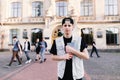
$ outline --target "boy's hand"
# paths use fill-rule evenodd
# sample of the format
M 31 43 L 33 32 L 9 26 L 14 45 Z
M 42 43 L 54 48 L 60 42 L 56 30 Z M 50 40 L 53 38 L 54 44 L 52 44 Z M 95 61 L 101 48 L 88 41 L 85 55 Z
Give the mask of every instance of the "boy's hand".
M 72 59 L 73 55 L 68 53 L 63 56 L 65 60 L 69 60 Z
M 70 47 L 72 46 L 67 45 L 66 48 L 66 52 L 69 53 L 73 53 L 74 48 Z

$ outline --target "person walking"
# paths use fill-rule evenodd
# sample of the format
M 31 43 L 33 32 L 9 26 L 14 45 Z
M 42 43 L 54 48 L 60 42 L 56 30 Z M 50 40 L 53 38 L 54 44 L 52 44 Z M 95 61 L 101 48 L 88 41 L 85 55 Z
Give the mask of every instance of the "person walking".
M 45 54 L 45 50 L 46 52 L 47 45 L 46 41 L 43 40 L 43 37 L 40 43 L 41 50 L 40 51 L 41 60 L 40 63 L 42 63 L 46 61 Z
M 25 63 L 26 63 L 26 64 L 31 62 L 33 60 L 29 57 L 30 49 L 30 42 L 28 41 L 28 37 L 25 38 L 24 47 L 24 52 L 26 56 L 27 60 Z
M 58 61 L 58 80 L 82 80 L 84 76 L 84 70 L 83 59 L 87 59 L 85 60 L 89 59 L 88 50 L 87 52 L 86 45 L 80 36 L 76 36 L 72 34 L 72 32 L 74 28 L 74 22 L 72 18 L 66 17 L 68 18 L 64 18 L 62 21 L 62 24 L 63 36 L 55 39 L 53 42 L 50 52 L 52 55 L 52 59 L 56 61 Z
M 95 41 L 93 41 L 92 44 L 92 50 L 90 56 L 91 57 L 93 57 L 93 52 L 95 52 L 98 58 L 100 57 L 97 50 Z
M 21 66 L 22 63 L 19 56 L 18 52 L 20 51 L 20 54 L 22 54 L 22 50 L 20 46 L 20 43 L 16 36 L 14 36 L 13 39 L 14 43 L 13 44 L 13 49 L 12 50 L 13 52 L 10 63 L 5 67 L 10 67 L 12 63 L 13 63 L 15 58 L 17 58 L 19 63 L 18 65 Z
M 35 46 L 36 56 L 35 62 L 36 61 L 40 60 L 40 55 L 39 55 L 41 47 L 40 49 L 40 42 L 38 37 L 36 40 Z

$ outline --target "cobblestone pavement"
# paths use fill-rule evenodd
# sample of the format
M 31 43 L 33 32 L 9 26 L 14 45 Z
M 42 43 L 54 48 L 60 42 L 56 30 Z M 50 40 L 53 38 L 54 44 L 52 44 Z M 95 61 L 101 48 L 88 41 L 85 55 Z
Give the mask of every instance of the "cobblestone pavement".
M 5 68 L 4 66 L 9 63 L 11 56 L 11 52 L 0 52 L 0 80 L 57 80 L 57 63 L 56 61 L 52 61 L 50 57 L 50 55 L 46 55 L 47 59 L 47 61 L 46 62 L 41 64 L 38 62 L 36 62 L 34 61 L 35 57 L 35 52 L 30 53 L 30 55 L 33 61 L 29 64 L 25 64 L 26 58 L 23 53 L 23 63 L 21 67 L 18 67 L 17 64 L 19 63 L 15 62 L 14 62 L 10 68 Z M 120 53 L 105 53 L 101 52 L 99 53 L 101 57 L 99 58 L 98 59 L 94 53 L 93 56 L 93 57 L 88 60 L 84 60 L 85 72 L 85 78 L 82 80 L 120 80 Z
M 86 61 L 84 61 L 85 69 L 85 70 L 89 77 L 90 75 L 91 79 L 92 80 L 120 80 L 120 52 L 116 53 L 99 53 L 101 57 L 99 58 L 98 59 L 94 53 L 94 57 L 93 57 Z

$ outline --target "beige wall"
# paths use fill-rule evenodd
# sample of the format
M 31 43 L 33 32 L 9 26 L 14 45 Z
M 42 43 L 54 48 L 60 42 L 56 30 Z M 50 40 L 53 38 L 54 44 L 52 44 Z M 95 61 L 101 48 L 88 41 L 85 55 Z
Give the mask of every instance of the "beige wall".
M 0 16 L 1 14 L 0 20 L 3 24 L 1 30 L 5 32 L 5 40 L 4 47 L 5 49 L 9 48 L 8 43 L 9 45 L 9 34 L 10 29 L 18 28 L 20 31 L 20 35 L 19 33 L 20 38 L 20 42 L 21 41 L 23 45 L 23 42 L 22 33 L 24 29 L 27 29 L 29 38 L 31 41 L 31 29 L 34 28 L 40 28 L 44 30 L 43 32 L 43 36 L 45 37 L 49 37 L 49 40 L 46 40 L 48 44 L 48 48 L 52 47 L 51 46 L 52 38 L 52 33 L 56 27 L 57 26 L 61 25 L 61 19 L 62 21 L 63 17 L 57 17 L 56 14 L 55 2 L 56 0 L 0 0 L 1 1 L 2 1 L 0 5 Z M 110 46 L 106 45 L 106 28 L 109 27 L 115 27 L 119 28 L 119 38 L 120 36 L 120 23 L 114 23 L 111 21 L 119 21 L 120 14 L 116 17 L 117 16 L 106 16 L 105 18 L 104 13 L 105 13 L 104 6 L 105 3 L 103 2 L 106 0 L 92 0 L 93 2 L 93 8 L 94 14 L 93 16 L 85 17 L 81 17 L 80 14 L 80 2 L 84 0 L 67 0 L 69 4 L 68 5 L 68 13 L 69 15 L 72 9 L 74 11 L 72 15 L 75 21 L 75 25 L 76 27 L 73 33 L 76 35 L 79 34 L 80 36 L 80 29 L 83 28 L 92 28 L 93 30 L 94 38 L 96 41 L 97 47 L 100 49 L 116 48 L 120 48 L 120 46 L 119 45 L 115 46 Z M 34 18 L 30 17 L 32 16 L 32 6 L 31 6 L 33 1 L 43 1 L 44 3 L 44 16 L 42 17 Z M 10 18 L 10 3 L 17 1 L 22 2 L 22 17 L 20 18 Z M 102 38 L 98 38 L 97 39 L 96 34 L 98 30 L 101 30 L 103 35 L 103 37 Z M 91 48 L 91 46 L 88 47 Z M 118 0 L 119 1 L 120 3 L 120 0 Z M 47 2 L 49 1 L 49 3 Z

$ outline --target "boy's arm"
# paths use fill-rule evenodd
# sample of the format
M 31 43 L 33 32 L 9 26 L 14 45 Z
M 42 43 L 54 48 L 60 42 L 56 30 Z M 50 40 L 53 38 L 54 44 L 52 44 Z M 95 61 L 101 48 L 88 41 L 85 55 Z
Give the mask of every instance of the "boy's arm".
M 64 60 L 68 60 L 72 58 L 74 56 L 70 54 L 65 53 L 67 54 L 59 56 L 57 55 L 52 55 L 52 60 L 59 61 Z
M 18 46 L 20 50 L 21 55 L 22 54 L 22 50 L 20 46 L 20 43 L 18 43 Z
M 66 52 L 67 52 L 71 54 L 75 55 L 80 58 L 85 59 L 89 59 L 89 57 L 88 52 L 86 48 L 81 52 L 76 50 L 70 46 L 66 46 Z

